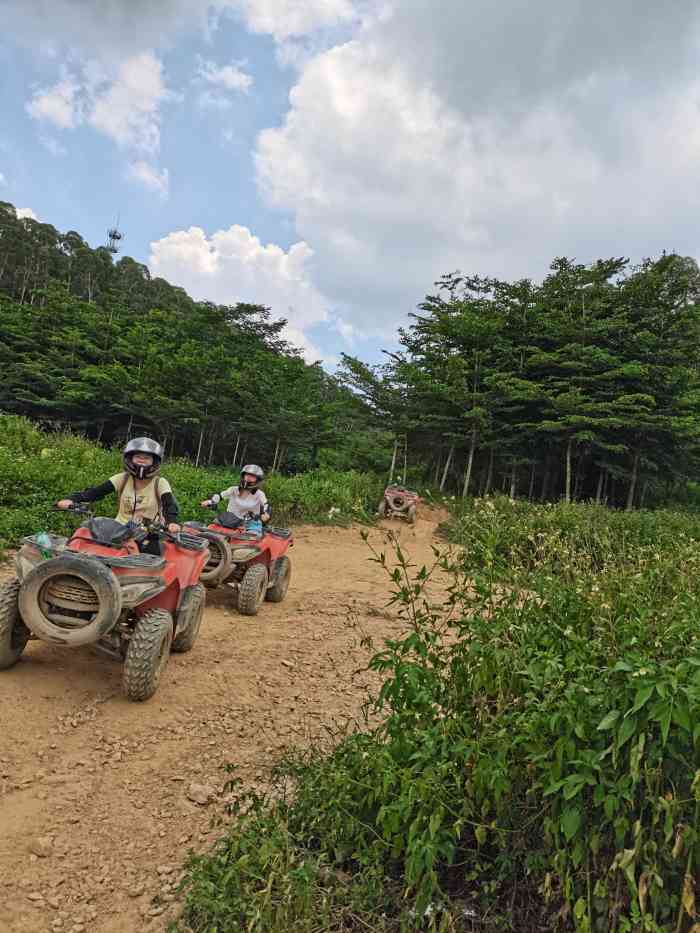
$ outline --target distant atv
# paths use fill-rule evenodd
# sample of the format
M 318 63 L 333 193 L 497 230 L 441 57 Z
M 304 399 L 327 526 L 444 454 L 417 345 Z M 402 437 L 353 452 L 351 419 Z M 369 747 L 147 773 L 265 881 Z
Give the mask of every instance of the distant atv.
M 187 522 L 185 526 L 188 530 L 203 536 L 209 542 L 209 553 L 207 563 L 201 575 L 201 580 L 206 587 L 213 588 L 226 584 L 236 590 L 237 596 L 237 609 L 244 615 L 256 615 L 264 599 L 273 602 L 282 602 L 286 596 L 291 578 L 291 562 L 286 553 L 294 542 L 291 530 L 264 526 L 252 517 L 244 522 L 232 513 L 222 512 L 208 525 L 201 522 Z
M 205 591 L 198 579 L 208 557 L 207 540 L 191 535 L 169 533 L 162 525 L 152 524 L 147 531 L 138 525 L 123 525 L 111 519 L 91 516 L 70 538 L 44 534 L 26 537 L 15 559 L 17 578 L 0 585 L 0 669 L 9 668 L 18 660 L 30 638 L 37 638 L 54 645 L 69 647 L 93 644 L 99 650 L 123 662 L 123 691 L 130 700 L 146 700 L 155 693 L 171 652 L 189 652 L 198 634 L 204 610 Z M 161 555 L 140 553 L 138 545 L 149 533 L 158 539 Z M 86 509 L 75 508 L 71 510 L 91 515 Z
M 415 524 L 417 516 L 417 506 L 421 499 L 417 492 L 410 490 L 398 485 L 388 485 L 385 490 L 383 497 L 379 504 L 377 511 L 378 517 L 383 518 L 399 517 L 404 519 L 410 524 Z

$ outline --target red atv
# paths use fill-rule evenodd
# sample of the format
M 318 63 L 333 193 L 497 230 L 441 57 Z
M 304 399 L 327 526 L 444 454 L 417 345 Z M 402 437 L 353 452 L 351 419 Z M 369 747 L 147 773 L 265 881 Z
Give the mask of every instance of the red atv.
M 160 524 L 151 524 L 147 530 L 137 525 L 123 525 L 109 518 L 95 517 L 85 508 L 71 509 L 91 516 L 68 538 L 43 533 L 26 537 L 15 559 L 17 578 L 0 585 L 0 669 L 9 668 L 17 661 L 31 637 L 56 645 L 70 647 L 89 644 L 123 662 L 123 691 L 130 700 L 146 700 L 155 693 L 171 652 L 189 652 L 196 639 L 204 612 L 205 592 L 198 578 L 208 559 L 207 540 L 187 534 L 171 534 Z M 161 554 L 141 553 L 138 544 L 149 537 Z
M 417 516 L 417 505 L 422 501 L 418 493 L 398 485 L 390 485 L 385 488 L 383 497 L 379 504 L 377 513 L 380 518 L 397 516 L 403 518 L 410 524 L 415 524 Z
M 237 591 L 237 609 L 244 615 L 256 615 L 263 599 L 273 602 L 282 602 L 286 596 L 291 578 L 291 562 L 286 552 L 294 543 L 291 530 L 264 526 L 252 516 L 249 521 L 243 521 L 228 511 L 217 515 L 213 522 L 207 525 L 201 522 L 186 522 L 185 528 L 203 537 L 210 543 L 207 563 L 201 575 L 201 581 L 211 589 L 226 583 Z

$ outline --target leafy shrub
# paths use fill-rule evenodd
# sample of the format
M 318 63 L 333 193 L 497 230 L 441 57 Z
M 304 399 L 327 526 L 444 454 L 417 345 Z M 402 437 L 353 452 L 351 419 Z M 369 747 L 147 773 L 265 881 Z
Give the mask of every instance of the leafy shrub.
M 614 931 L 696 931 L 695 879 L 700 869 L 700 560 L 695 519 L 673 514 L 623 515 L 577 506 L 538 508 L 478 503 L 445 530 L 460 547 L 441 555 L 434 570 L 411 568 L 398 548 L 392 600 L 406 619 L 406 636 L 387 642 L 369 664 L 386 678 L 374 706 L 385 715 L 379 728 L 347 737 L 329 754 L 314 752 L 281 763 L 276 791 L 269 798 L 249 797 L 215 852 L 193 860 L 186 888 L 185 918 L 194 931 L 352 929 L 466 929 Z M 444 574 L 448 587 L 445 604 L 433 605 L 424 587 L 431 574 Z
M 107 450 L 77 435 L 46 433 L 26 419 L 14 416 L 0 415 L 0 549 L 14 544 L 22 536 L 43 528 L 58 532 L 68 530 L 75 519 L 50 511 L 54 502 L 72 491 L 102 482 L 123 467 L 119 450 Z M 294 522 L 337 523 L 369 520 L 379 498 L 382 481 L 370 474 L 323 470 L 290 477 L 275 475 L 268 477 L 265 488 L 273 506 L 273 520 L 278 523 Z M 198 468 L 183 460 L 167 460 L 162 473 L 171 482 L 184 519 L 206 519 L 213 514 L 198 505 L 205 496 L 229 486 L 236 481 L 237 473 L 227 468 Z M 109 515 L 114 508 L 114 501 L 106 500 L 100 507 Z

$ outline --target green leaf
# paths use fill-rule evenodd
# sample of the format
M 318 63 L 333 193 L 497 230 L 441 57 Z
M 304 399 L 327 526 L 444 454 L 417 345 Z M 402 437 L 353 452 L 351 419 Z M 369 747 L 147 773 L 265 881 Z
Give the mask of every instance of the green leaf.
M 597 731 L 602 731 L 609 730 L 619 718 L 620 714 L 620 710 L 610 710 L 597 726 Z
M 634 705 L 628 712 L 627 716 L 631 715 L 639 711 L 648 701 L 654 691 L 654 685 L 652 684 L 640 688 L 637 692 Z
M 617 740 L 618 748 L 621 748 L 632 736 L 636 730 L 637 722 L 634 717 L 624 719 L 622 725 L 617 734 Z
M 561 828 L 567 841 L 570 842 L 576 834 L 581 824 L 581 811 L 577 808 L 568 808 L 563 811 L 560 821 Z

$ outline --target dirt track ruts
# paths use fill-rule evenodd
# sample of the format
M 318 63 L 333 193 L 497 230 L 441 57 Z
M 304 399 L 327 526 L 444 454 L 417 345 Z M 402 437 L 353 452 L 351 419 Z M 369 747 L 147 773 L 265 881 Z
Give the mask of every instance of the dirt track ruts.
M 218 836 L 211 819 L 222 810 L 223 764 L 234 763 L 245 785 L 255 785 L 286 746 L 312 744 L 358 716 L 372 675 L 358 672 L 369 655 L 359 642 L 366 633 L 377 643 L 400 627 L 394 615 L 385 609 L 389 583 L 381 568 L 368 560 L 369 552 L 357 529 L 302 527 L 295 532 L 292 583 L 285 603 L 264 605 L 257 618 L 238 616 L 227 592 L 210 593 L 200 637 L 191 654 L 173 655 L 156 697 L 144 704 L 129 703 L 120 694 L 121 666 L 86 649 L 63 650 L 32 640 L 18 666 L 0 674 L 0 932 L 33 933 L 54 930 L 70 933 L 134 933 L 143 929 L 161 932 L 179 908 L 170 889 L 188 849 L 204 850 Z M 401 544 L 415 563 L 431 563 L 437 515 L 428 513 L 414 526 L 384 523 L 400 535 Z M 211 786 L 220 796 L 201 806 L 186 797 L 192 783 Z M 381 527 L 370 532 L 370 539 L 380 547 L 386 535 Z

